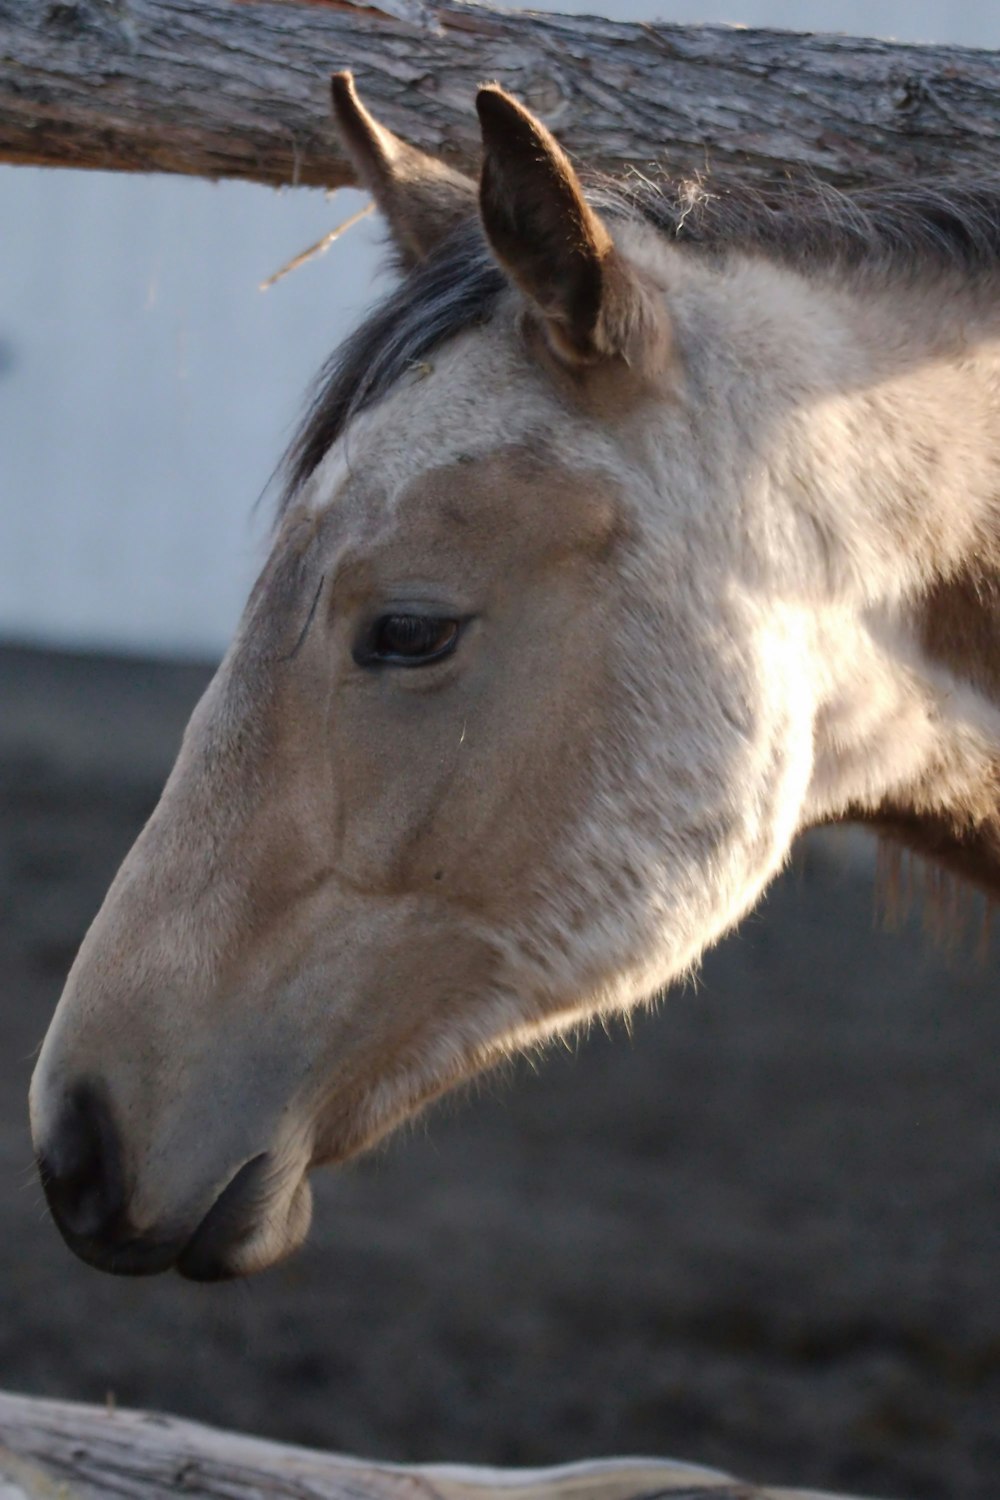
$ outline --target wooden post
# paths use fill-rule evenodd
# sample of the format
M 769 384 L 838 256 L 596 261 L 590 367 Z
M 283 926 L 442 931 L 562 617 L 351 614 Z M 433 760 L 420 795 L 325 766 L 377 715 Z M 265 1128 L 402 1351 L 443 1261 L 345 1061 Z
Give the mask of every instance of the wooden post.
M 870 40 L 715 27 L 619 23 L 590 17 L 513 13 L 456 0 L 134 0 L 112 4 L 105 0 L 0 0 L 0 161 L 243 178 L 268 183 L 346 184 L 352 178 L 328 122 L 328 76 L 334 68 L 352 67 L 368 103 L 394 130 L 470 171 L 476 165 L 479 138 L 472 101 L 477 82 L 496 77 L 538 112 L 582 162 L 610 170 L 656 163 L 681 172 L 736 168 L 747 177 L 765 180 L 801 167 L 839 184 L 925 175 L 993 176 L 1000 161 L 1000 62 L 995 54 L 963 48 L 905 46 Z

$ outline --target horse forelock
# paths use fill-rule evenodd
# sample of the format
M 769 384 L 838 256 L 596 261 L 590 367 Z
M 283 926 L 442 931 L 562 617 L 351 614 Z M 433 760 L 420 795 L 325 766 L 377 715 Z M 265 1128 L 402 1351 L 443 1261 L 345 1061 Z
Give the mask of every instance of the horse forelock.
M 413 268 L 335 352 L 320 373 L 312 400 L 282 464 L 283 481 L 278 514 L 282 514 L 354 416 L 370 407 L 444 343 L 474 324 L 488 320 L 506 285 L 503 273 L 491 258 L 477 220 L 470 220 L 423 263 Z

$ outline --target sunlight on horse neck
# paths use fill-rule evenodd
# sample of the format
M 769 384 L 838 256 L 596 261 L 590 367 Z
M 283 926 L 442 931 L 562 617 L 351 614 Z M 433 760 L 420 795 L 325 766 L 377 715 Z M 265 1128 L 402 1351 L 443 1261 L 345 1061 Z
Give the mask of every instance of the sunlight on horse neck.
M 790 633 L 810 640 L 808 676 L 819 686 L 810 816 L 819 823 L 841 809 L 994 891 L 1000 882 L 997 768 L 1000 763 L 1000 670 L 996 651 L 1000 589 L 1000 426 L 995 418 L 1000 376 L 1000 324 L 995 299 L 944 275 L 927 284 L 804 278 L 761 261 L 734 261 L 713 280 L 698 270 L 702 296 L 727 310 L 729 338 L 694 360 L 708 405 L 727 412 L 738 444 L 728 458 L 736 485 L 743 482 L 743 542 L 761 589 L 785 595 Z M 704 326 L 705 301 L 692 319 Z

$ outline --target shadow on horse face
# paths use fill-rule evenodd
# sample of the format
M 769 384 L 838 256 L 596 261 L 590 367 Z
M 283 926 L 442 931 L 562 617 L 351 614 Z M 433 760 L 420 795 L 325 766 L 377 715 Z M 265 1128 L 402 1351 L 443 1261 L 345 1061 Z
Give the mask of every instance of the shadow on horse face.
M 455 291 L 476 190 L 376 124 L 341 77 L 334 100 L 346 146 L 388 217 L 409 273 L 401 289 L 353 342 L 293 451 L 293 478 L 272 546 L 232 647 L 194 715 L 160 803 L 115 880 L 71 972 L 31 1084 L 32 1131 L 50 1205 L 68 1244 L 91 1265 L 131 1275 L 174 1268 L 198 1280 L 251 1273 L 295 1249 L 309 1229 L 309 1168 L 358 1153 L 435 1096 L 517 1048 L 647 998 L 690 966 L 759 896 L 802 827 L 848 814 L 876 818 L 889 803 L 966 816 L 996 758 L 1000 718 L 915 662 L 883 601 L 926 586 L 914 557 L 885 561 L 883 519 L 841 536 L 854 492 L 879 495 L 878 444 L 861 456 L 839 417 L 808 442 L 797 414 L 770 455 L 765 444 L 796 404 L 818 406 L 841 351 L 845 386 L 859 379 L 838 299 L 751 257 L 741 278 L 681 255 L 650 225 L 608 226 L 586 202 L 571 167 L 543 126 L 495 88 L 480 94 L 485 153 L 473 254 L 488 261 L 479 311 Z M 782 386 L 765 375 L 796 316 L 812 332 L 817 359 L 789 363 Z M 915 484 L 897 448 L 885 470 L 905 500 Z M 917 374 L 886 406 L 898 429 L 898 405 L 924 398 Z

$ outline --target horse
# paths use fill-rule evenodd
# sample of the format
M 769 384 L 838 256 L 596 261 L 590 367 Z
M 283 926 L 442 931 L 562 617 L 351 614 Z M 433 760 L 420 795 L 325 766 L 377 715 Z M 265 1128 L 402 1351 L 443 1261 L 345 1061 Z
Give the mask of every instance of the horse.
M 407 143 L 370 115 L 346 72 L 333 78 L 333 108 L 343 145 L 388 223 L 399 282 L 327 366 L 289 454 L 268 556 L 229 650 L 193 715 L 161 799 L 118 874 L 77 956 L 37 1061 L 29 1098 L 34 1146 L 52 1216 L 73 1252 L 106 1271 L 212 1280 L 254 1273 L 295 1250 L 309 1231 L 311 1168 L 352 1158 L 447 1090 L 514 1053 L 656 997 L 755 905 L 803 829 L 859 821 L 991 894 L 1000 888 L 1000 660 L 994 652 L 1000 595 L 1000 190 L 986 183 L 909 184 L 848 194 L 813 184 L 763 192 L 728 183 L 582 178 L 544 124 L 497 85 L 477 94 L 484 155 L 479 183 Z

